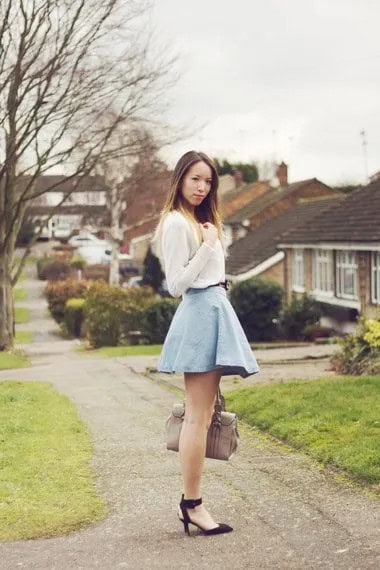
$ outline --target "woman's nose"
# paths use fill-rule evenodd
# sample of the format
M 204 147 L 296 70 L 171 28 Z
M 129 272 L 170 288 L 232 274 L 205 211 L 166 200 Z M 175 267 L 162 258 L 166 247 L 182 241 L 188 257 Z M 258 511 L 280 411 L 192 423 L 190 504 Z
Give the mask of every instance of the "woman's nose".
M 205 191 L 205 182 L 200 180 L 199 182 L 198 180 L 198 189 L 203 191 L 204 189 Z

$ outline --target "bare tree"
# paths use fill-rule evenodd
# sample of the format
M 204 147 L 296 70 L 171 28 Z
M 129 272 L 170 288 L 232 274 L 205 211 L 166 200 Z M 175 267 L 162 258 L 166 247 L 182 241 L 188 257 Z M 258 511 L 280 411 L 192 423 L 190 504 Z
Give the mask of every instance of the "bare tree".
M 123 125 L 124 132 L 134 133 L 137 125 L 146 119 L 148 111 L 154 107 L 163 92 L 165 78 L 173 62 L 156 55 L 153 63 L 150 57 L 150 38 L 142 32 L 145 28 L 144 16 L 150 5 L 143 0 L 2 0 L 0 4 L 0 351 L 9 348 L 13 345 L 14 327 L 12 289 L 20 269 L 14 262 L 15 242 L 28 202 L 52 188 L 37 189 L 36 182 L 39 176 L 59 166 L 64 166 L 67 174 L 79 185 L 84 176 L 92 172 L 99 161 L 115 158 L 125 152 L 131 155 L 134 139 L 125 136 L 123 146 L 111 144 L 116 131 Z
M 120 277 L 119 266 L 119 257 L 120 245 L 124 240 L 126 227 L 125 220 L 126 209 L 131 207 L 136 199 L 140 197 L 144 199 L 141 193 L 142 188 L 151 187 L 159 181 L 159 176 L 163 170 L 167 173 L 167 166 L 157 158 L 157 151 L 177 139 L 171 132 L 169 140 L 164 132 L 156 133 L 150 129 L 139 127 L 132 134 L 121 125 L 113 138 L 113 144 L 115 148 L 112 154 L 117 156 L 107 158 L 97 165 L 96 171 L 104 178 L 108 192 L 108 202 L 110 210 L 110 237 L 112 245 L 112 251 L 110 273 L 110 284 L 115 285 L 119 284 Z M 132 142 L 132 152 L 128 152 L 127 141 Z M 145 204 L 147 210 L 151 209 L 151 204 Z M 121 149 L 120 154 L 116 151 L 117 147 Z

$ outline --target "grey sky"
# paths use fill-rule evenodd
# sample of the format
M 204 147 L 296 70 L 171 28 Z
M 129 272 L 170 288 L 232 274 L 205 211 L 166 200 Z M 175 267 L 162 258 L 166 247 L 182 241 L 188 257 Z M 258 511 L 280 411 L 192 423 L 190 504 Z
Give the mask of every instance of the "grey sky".
M 166 157 L 173 163 L 183 151 L 192 148 L 202 149 L 212 155 L 237 160 L 284 160 L 290 164 L 289 177 L 291 181 L 315 176 L 328 183 L 363 182 L 365 171 L 361 131 L 366 130 L 369 175 L 380 169 L 380 43 L 378 39 L 380 16 L 380 0 L 192 0 L 188 3 L 177 0 L 155 0 L 152 21 L 158 37 L 180 54 L 182 77 L 171 93 L 171 121 L 184 123 L 194 131 L 190 139 L 166 151 Z

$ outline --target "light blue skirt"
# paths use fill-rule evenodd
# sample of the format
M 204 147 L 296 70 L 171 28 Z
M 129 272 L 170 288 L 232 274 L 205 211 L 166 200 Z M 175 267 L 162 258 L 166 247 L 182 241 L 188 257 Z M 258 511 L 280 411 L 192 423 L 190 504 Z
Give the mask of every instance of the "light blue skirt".
M 158 371 L 170 373 L 179 372 L 205 372 L 220 368 L 223 375 L 237 374 L 244 377 L 257 373 L 260 369 L 236 314 L 227 296 L 225 289 L 219 286 L 214 286 L 204 289 L 190 289 L 185 293 L 172 321 L 163 346 L 158 365 Z

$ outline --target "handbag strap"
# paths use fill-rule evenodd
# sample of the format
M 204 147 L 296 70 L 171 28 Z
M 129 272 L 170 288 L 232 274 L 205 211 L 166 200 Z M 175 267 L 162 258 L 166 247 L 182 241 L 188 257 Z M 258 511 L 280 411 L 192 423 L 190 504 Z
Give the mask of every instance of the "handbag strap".
M 225 411 L 225 399 L 221 392 L 220 386 L 218 386 L 218 390 L 216 396 L 215 404 L 214 407 L 215 413 L 220 413 L 221 411 Z

